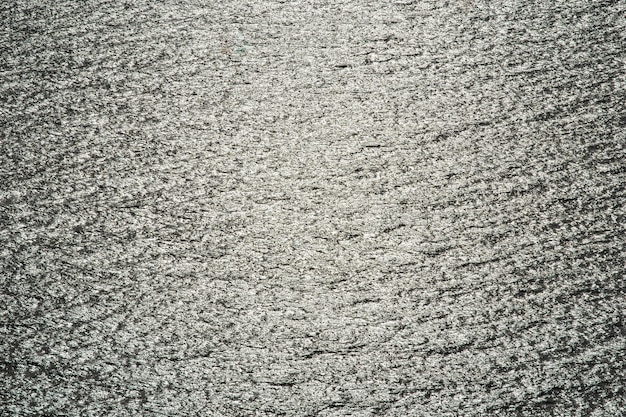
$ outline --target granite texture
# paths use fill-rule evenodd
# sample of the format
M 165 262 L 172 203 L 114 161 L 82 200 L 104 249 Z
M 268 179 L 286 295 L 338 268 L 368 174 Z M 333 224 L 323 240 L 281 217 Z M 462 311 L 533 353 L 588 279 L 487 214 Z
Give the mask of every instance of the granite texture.
M 434 416 L 626 416 L 626 1 L 296 1 L 103 1 L 5 1 L 0 4 L 0 416 L 306 416 L 411 417 Z

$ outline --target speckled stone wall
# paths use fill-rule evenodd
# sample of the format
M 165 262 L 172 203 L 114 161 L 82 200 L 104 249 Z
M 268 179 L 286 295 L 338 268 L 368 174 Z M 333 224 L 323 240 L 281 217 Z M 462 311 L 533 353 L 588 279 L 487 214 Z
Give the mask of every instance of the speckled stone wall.
M 0 416 L 306 416 L 411 417 L 434 416 L 626 416 L 626 187 L 626 1 L 621 1 L 275 1 L 103 1 L 5 1 L 0 4 Z

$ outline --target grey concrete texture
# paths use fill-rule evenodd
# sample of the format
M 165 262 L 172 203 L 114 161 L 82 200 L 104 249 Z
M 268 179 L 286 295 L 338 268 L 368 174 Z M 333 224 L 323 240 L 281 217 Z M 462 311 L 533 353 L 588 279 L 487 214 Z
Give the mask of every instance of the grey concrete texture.
M 626 416 L 626 252 L 626 1 L 390 1 L 204 1 L 7 0 L 0 3 L 0 416 L 409 416 Z

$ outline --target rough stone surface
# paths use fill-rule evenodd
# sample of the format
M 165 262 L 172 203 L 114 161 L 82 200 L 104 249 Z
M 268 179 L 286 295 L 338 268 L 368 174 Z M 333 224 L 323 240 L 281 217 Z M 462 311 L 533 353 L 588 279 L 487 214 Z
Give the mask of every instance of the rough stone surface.
M 2 1 L 0 11 L 0 416 L 437 416 L 626 416 L 626 188 L 626 1 L 616 1 L 276 1 L 135 0 L 131 1 Z

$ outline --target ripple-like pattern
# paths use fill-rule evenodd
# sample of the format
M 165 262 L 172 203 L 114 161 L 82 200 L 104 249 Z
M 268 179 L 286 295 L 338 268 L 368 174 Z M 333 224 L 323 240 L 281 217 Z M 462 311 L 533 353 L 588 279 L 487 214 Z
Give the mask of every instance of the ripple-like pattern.
M 15 416 L 415 416 L 626 416 L 626 237 L 626 3 L 622 1 L 368 1 L 103 1 L 9 1 L 0 5 L 0 255 L 0 415 Z

